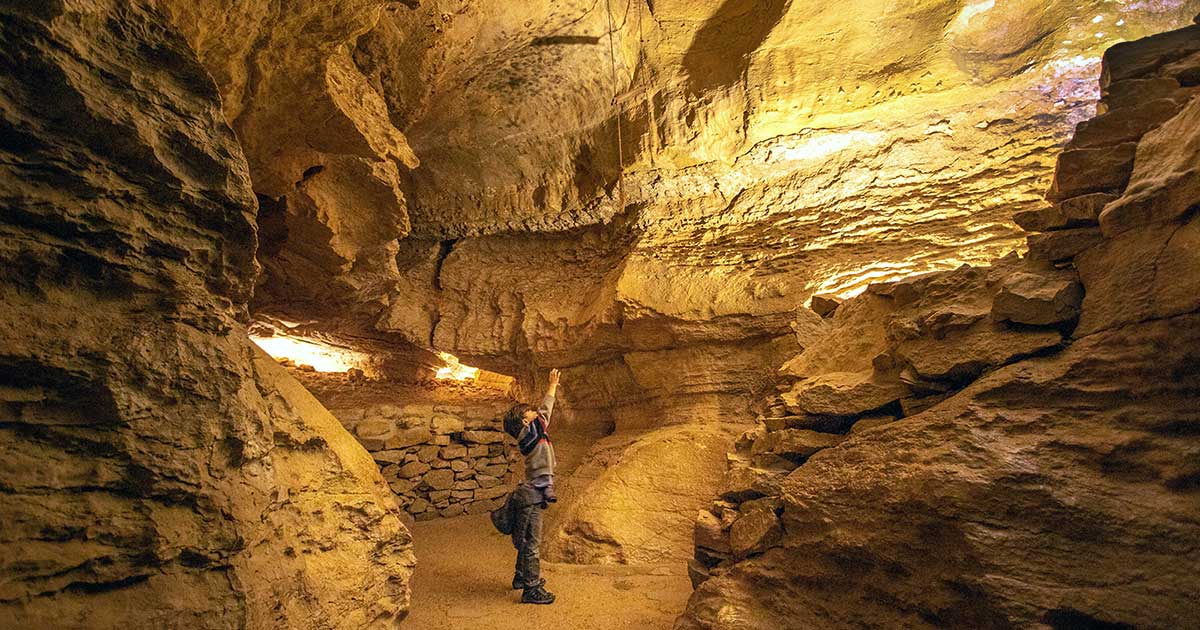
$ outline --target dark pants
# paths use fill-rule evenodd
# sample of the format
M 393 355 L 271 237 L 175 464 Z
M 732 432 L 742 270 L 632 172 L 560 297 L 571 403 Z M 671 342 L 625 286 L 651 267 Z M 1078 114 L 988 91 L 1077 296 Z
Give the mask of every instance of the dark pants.
M 519 586 L 536 586 L 540 579 L 540 556 L 539 551 L 542 529 L 542 509 L 538 503 L 521 507 L 517 512 L 512 533 L 512 541 L 518 552 L 515 567 L 515 583 Z

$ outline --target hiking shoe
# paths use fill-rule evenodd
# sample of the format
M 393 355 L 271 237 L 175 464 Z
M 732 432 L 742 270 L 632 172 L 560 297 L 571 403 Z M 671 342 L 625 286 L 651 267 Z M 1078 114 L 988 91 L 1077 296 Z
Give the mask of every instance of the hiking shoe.
M 514 576 L 512 583 L 512 590 L 518 590 L 525 589 L 544 586 L 546 582 L 545 578 L 539 578 L 534 584 L 527 584 L 525 580 Z
M 550 604 L 554 602 L 556 598 L 553 594 L 547 591 L 541 585 L 525 589 L 521 598 L 521 603 L 534 604 Z

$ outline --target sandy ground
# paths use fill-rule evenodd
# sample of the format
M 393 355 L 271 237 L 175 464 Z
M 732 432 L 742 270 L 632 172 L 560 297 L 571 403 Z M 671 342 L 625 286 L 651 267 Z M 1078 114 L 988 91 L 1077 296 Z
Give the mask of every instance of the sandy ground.
M 413 580 L 412 612 L 402 626 L 410 630 L 656 630 L 672 628 L 673 620 L 683 609 L 692 590 L 684 567 L 668 566 L 641 567 L 568 565 L 543 562 L 543 575 L 559 600 L 548 606 L 520 605 L 520 591 L 510 590 L 515 552 L 508 538 L 494 531 L 486 514 L 417 523 L 413 531 L 418 564 Z

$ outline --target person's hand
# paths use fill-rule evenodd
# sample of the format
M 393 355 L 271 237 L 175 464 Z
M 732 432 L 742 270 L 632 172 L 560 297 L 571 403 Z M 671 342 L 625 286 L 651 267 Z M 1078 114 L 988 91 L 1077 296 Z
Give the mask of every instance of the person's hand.
M 560 371 L 557 369 L 551 369 L 549 376 L 549 386 L 553 388 L 559 384 L 560 376 Z

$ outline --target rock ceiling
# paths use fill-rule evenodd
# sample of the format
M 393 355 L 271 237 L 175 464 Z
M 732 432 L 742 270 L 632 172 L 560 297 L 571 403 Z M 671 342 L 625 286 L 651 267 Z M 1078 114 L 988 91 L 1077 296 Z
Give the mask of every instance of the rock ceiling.
M 302 5 L 234 0 L 201 4 L 160 0 L 218 81 L 227 117 L 241 138 L 260 203 L 263 279 L 255 307 L 263 313 L 310 321 L 346 337 L 400 338 L 512 373 L 521 360 L 563 366 L 605 362 L 622 353 L 777 334 L 786 313 L 815 293 L 855 293 L 867 282 L 982 261 L 1021 245 L 1012 214 L 1040 206 L 1057 153 L 1077 123 L 1094 113 L 1100 52 L 1109 44 L 1184 24 L 1200 9 L 1198 1 L 888 1 L 580 0 L 383 2 L 358 0 Z M 624 207 L 616 182 L 624 163 Z

